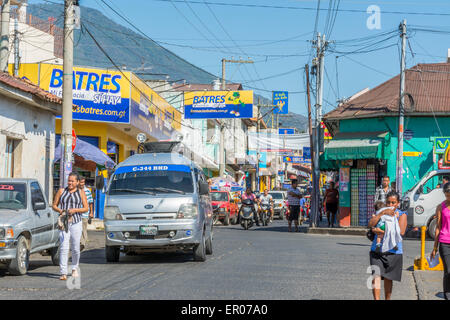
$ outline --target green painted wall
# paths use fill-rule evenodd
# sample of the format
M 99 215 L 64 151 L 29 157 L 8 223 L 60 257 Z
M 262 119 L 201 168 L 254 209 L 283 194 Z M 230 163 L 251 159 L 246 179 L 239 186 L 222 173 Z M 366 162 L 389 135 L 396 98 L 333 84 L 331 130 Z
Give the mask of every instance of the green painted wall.
M 435 162 L 433 158 L 433 144 L 430 140 L 431 137 L 450 136 L 450 116 L 448 117 L 413 117 L 405 118 L 405 130 L 409 130 L 413 131 L 413 138 L 408 141 L 404 140 L 404 152 L 411 151 L 418 152 L 422 152 L 422 157 L 404 157 L 404 168 L 405 172 L 403 180 L 403 190 L 406 191 L 415 185 L 427 172 L 438 168 L 437 161 Z M 340 132 L 388 131 L 391 133 L 390 156 L 387 162 L 387 173 L 390 177 L 391 181 L 395 181 L 396 171 L 396 164 L 398 140 L 398 117 L 382 117 L 378 118 L 340 120 Z

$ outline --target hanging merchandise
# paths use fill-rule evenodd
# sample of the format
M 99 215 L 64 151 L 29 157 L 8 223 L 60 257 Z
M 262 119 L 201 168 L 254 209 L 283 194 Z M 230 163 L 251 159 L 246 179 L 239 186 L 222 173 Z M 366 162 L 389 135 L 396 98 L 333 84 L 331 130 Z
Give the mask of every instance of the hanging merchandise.
M 375 165 L 371 164 L 365 168 L 351 169 L 351 226 L 367 226 L 370 219 L 375 212 L 374 205 L 375 200 L 376 184 L 377 177 L 376 172 Z

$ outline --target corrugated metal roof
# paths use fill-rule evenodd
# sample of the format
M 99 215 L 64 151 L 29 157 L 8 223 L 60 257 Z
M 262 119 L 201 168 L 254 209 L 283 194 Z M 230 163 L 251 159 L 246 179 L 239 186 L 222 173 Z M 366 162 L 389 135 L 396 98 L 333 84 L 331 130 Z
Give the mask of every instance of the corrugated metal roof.
M 6 72 L 0 72 L 0 82 L 8 85 L 12 87 L 20 90 L 34 95 L 45 101 L 51 102 L 59 104 L 62 104 L 62 99 L 57 96 L 50 93 L 42 89 L 36 85 L 26 80 L 18 78 L 12 76 Z
M 436 63 L 434 64 L 419 64 L 407 70 L 405 80 L 405 92 L 411 94 L 415 103 L 415 108 L 411 110 L 411 106 L 408 97 L 405 97 L 405 106 L 406 112 L 437 114 L 450 113 L 450 63 Z M 326 114 L 323 119 L 327 120 L 349 118 L 362 118 L 375 115 L 391 115 L 398 113 L 399 107 L 400 75 L 396 76 L 363 94 L 345 103 L 341 104 L 334 110 Z

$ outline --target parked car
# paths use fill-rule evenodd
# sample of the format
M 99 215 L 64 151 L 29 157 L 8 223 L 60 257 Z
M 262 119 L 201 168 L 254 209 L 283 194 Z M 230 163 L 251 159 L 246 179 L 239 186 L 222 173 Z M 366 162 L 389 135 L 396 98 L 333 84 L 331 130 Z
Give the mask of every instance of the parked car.
M 287 197 L 286 192 L 282 191 L 271 191 L 268 193 L 272 196 L 274 203 L 274 217 L 278 216 L 279 219 L 284 220 L 286 215 L 287 207 L 287 203 L 286 201 Z
M 53 264 L 59 266 L 59 232 L 57 228 L 58 213 L 54 212 L 48 204 L 47 200 L 38 181 L 34 179 L 0 179 L 0 264 L 7 267 L 10 273 L 14 275 L 22 275 L 26 274 L 29 266 L 29 260 L 30 254 L 39 253 L 46 255 L 51 255 Z
M 218 211 L 218 219 L 226 226 L 230 224 L 230 221 L 232 224 L 236 224 L 238 220 L 238 216 L 239 208 L 237 203 L 235 199 L 233 199 L 230 193 L 226 191 L 212 191 L 210 193 L 211 203 L 214 211 L 216 208 Z
M 437 188 L 438 184 L 441 184 L 442 177 L 446 176 L 450 176 L 450 170 L 433 170 L 428 173 L 413 187 L 404 194 L 401 205 L 402 209 L 407 211 L 408 215 L 408 226 L 413 227 L 427 226 L 428 235 L 434 239 L 435 235 L 436 223 L 435 215 L 437 206 L 445 200 L 445 196 L 441 187 Z
M 212 254 L 212 217 L 213 213 L 209 195 L 209 186 L 201 168 L 192 161 L 180 154 L 171 152 L 170 142 L 165 150 L 164 144 L 155 142 L 144 144 L 145 153 L 131 156 L 117 166 L 108 184 L 107 191 L 107 198 L 104 213 L 106 262 L 118 262 L 121 251 L 128 254 L 135 254 L 143 252 L 168 251 L 182 250 L 192 253 L 195 261 L 206 261 L 206 254 Z

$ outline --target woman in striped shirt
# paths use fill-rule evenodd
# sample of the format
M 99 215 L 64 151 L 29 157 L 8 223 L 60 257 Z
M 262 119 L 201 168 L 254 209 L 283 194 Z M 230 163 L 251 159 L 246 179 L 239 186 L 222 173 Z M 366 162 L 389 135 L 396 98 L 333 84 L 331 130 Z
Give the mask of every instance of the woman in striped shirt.
M 68 178 L 68 185 L 66 189 L 60 188 L 55 197 L 53 204 L 53 209 L 61 214 L 65 213 L 69 215 L 68 230 L 60 230 L 60 280 L 67 280 L 67 270 L 69 246 L 69 240 L 72 248 L 72 277 L 78 277 L 78 269 L 80 254 L 80 240 L 82 232 L 82 214 L 88 211 L 88 205 L 86 196 L 84 191 L 78 188 L 79 181 L 79 177 L 77 173 L 72 172 Z

